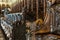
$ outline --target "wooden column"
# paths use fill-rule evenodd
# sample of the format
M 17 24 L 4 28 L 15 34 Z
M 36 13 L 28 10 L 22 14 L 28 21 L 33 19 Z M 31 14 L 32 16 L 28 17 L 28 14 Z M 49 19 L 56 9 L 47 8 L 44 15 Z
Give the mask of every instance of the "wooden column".
M 44 17 L 46 14 L 46 0 L 44 0 Z
M 36 19 L 38 19 L 38 0 L 36 0 Z
M 20 1 L 20 10 L 21 12 L 21 7 L 22 3 L 21 5 L 21 0 Z
M 24 0 L 24 8 L 26 5 L 26 0 Z
M 23 0 L 21 0 L 21 11 L 23 8 Z
M 31 0 L 31 11 L 33 11 L 33 0 Z
M 2 13 L 2 3 L 1 5 L 1 12 L 0 17 L 3 16 Z
M 20 5 L 19 5 L 18 10 L 20 13 Z M 18 5 L 19 3 L 20 4 L 20 0 L 18 0 Z
M 29 0 L 27 0 L 27 9 L 29 9 Z
M 22 9 L 24 6 L 24 0 L 22 2 L 22 7 L 23 5 Z
M 29 12 L 29 7 L 30 3 L 29 5 L 30 1 L 31 0 L 27 0 L 27 12 Z

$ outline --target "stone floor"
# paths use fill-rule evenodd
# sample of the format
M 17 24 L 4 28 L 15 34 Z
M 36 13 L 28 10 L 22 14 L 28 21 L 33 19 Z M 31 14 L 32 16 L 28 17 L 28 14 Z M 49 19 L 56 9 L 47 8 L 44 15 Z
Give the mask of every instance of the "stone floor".
M 4 37 L 4 36 L 1 30 L 0 31 L 0 40 L 5 40 Z

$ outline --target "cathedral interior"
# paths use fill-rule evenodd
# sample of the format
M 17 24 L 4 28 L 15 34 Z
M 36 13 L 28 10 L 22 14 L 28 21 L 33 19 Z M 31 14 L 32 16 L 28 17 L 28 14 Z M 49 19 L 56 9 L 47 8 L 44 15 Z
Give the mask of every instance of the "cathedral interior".
M 0 40 L 60 40 L 60 0 L 0 0 Z

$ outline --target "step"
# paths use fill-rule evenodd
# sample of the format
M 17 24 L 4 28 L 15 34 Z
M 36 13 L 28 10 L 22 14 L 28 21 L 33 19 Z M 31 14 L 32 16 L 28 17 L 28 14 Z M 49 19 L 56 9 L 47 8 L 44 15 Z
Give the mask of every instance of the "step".
M 4 38 L 0 38 L 0 40 L 6 40 Z

